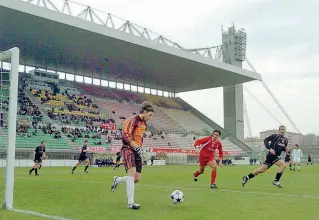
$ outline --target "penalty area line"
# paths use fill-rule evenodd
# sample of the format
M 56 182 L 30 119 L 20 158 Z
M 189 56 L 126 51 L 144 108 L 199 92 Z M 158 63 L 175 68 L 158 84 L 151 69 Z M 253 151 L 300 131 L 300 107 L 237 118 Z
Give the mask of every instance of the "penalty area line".
M 25 210 L 21 210 L 13 208 L 11 209 L 7 209 L 10 211 L 17 212 L 15 213 L 20 213 L 28 215 L 32 215 L 44 218 L 59 220 L 72 220 L 70 219 L 58 216 L 56 216 L 48 215 L 32 211 Z

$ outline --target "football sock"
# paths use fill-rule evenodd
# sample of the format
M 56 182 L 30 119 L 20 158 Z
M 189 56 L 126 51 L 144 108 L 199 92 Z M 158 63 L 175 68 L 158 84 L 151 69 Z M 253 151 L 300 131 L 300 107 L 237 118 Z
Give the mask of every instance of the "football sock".
M 279 182 L 280 179 L 282 175 L 282 172 L 279 172 L 276 174 L 275 181 Z
M 197 170 L 194 174 L 194 177 L 198 177 L 201 173 Z
M 125 177 L 118 177 L 116 181 L 116 183 L 122 183 L 127 182 L 128 176 L 123 176 Z
M 215 183 L 217 172 L 216 170 L 212 170 L 211 175 L 211 184 L 215 184 Z
M 87 165 L 84 170 L 84 172 L 86 172 L 88 168 L 88 165 Z
M 134 181 L 134 177 L 130 176 L 128 176 L 127 179 L 126 184 L 127 194 L 128 204 L 130 204 L 134 203 L 134 190 L 135 186 Z
M 75 167 L 73 167 L 72 172 L 77 168 Z
M 38 171 L 36 167 L 35 172 L 35 174 L 38 175 Z
M 255 175 L 251 173 L 247 176 L 246 177 L 247 180 L 254 178 L 255 176 Z

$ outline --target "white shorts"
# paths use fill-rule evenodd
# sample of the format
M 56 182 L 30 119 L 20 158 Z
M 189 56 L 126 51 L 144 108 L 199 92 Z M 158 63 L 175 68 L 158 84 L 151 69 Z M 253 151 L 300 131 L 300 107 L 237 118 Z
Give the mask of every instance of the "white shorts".
M 299 158 L 293 158 L 293 162 L 296 163 L 300 163 L 301 161 L 301 159 Z

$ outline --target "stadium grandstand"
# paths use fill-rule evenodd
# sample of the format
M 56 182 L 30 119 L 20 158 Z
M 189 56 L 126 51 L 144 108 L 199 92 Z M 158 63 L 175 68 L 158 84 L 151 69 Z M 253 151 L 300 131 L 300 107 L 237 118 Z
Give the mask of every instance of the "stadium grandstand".
M 50 160 L 75 160 L 84 141 L 89 139 L 90 154 L 92 160 L 102 157 L 112 157 L 121 148 L 121 126 L 125 119 L 137 114 L 140 104 L 146 100 L 154 104 L 156 113 L 145 135 L 144 144 L 155 157 L 158 152 L 165 153 L 166 163 L 197 163 L 196 154 L 193 147 L 194 140 L 209 134 L 215 129 L 222 130 L 222 141 L 226 155 L 231 156 L 249 155 L 252 151 L 243 141 L 243 110 L 242 83 L 261 79 L 259 74 L 241 68 L 241 62 L 245 59 L 246 35 L 243 31 L 236 31 L 233 26 L 223 33 L 223 45 L 218 49 L 223 50 L 223 62 L 212 59 L 212 55 L 201 54 L 201 49 L 188 50 L 175 43 L 169 44 L 167 38 L 136 36 L 137 30 L 132 23 L 126 22 L 127 28 L 111 27 L 70 14 L 55 7 L 17 0 L 0 0 L 0 20 L 7 21 L 0 24 L 1 35 L 0 42 L 1 52 L 16 46 L 21 50 L 20 61 L 16 154 L 18 159 L 31 160 L 34 148 L 43 140 L 47 142 Z M 180 98 L 176 97 L 177 93 L 224 86 L 224 102 L 225 128 L 220 126 Z M 2 115 L 0 134 L 2 150 L 0 150 L 1 158 L 5 158 L 6 137 L 7 133 L 8 85 L 2 82 L 0 91 Z M 7 63 L 1 62 L 2 73 L 10 69 Z M 87 7 L 85 13 L 94 14 L 93 9 Z M 2 74 L 2 81 L 10 76 Z M 135 29 L 135 34 L 126 29 Z

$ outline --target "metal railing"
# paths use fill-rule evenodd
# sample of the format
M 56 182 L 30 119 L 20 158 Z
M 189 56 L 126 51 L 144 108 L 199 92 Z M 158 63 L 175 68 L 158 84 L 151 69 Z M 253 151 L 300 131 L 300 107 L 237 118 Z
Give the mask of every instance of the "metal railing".
M 193 49 L 189 49 L 185 48 L 176 42 L 164 36 L 132 22 L 121 18 L 106 12 L 69 0 L 55 0 L 54 3 L 50 0 L 20 0 L 34 5 L 59 12 L 68 15 L 78 18 L 101 25 L 105 27 L 114 29 L 129 34 L 149 40 L 155 41 L 159 43 L 189 52 L 205 57 L 220 61 L 222 61 L 222 45 L 210 47 Z

